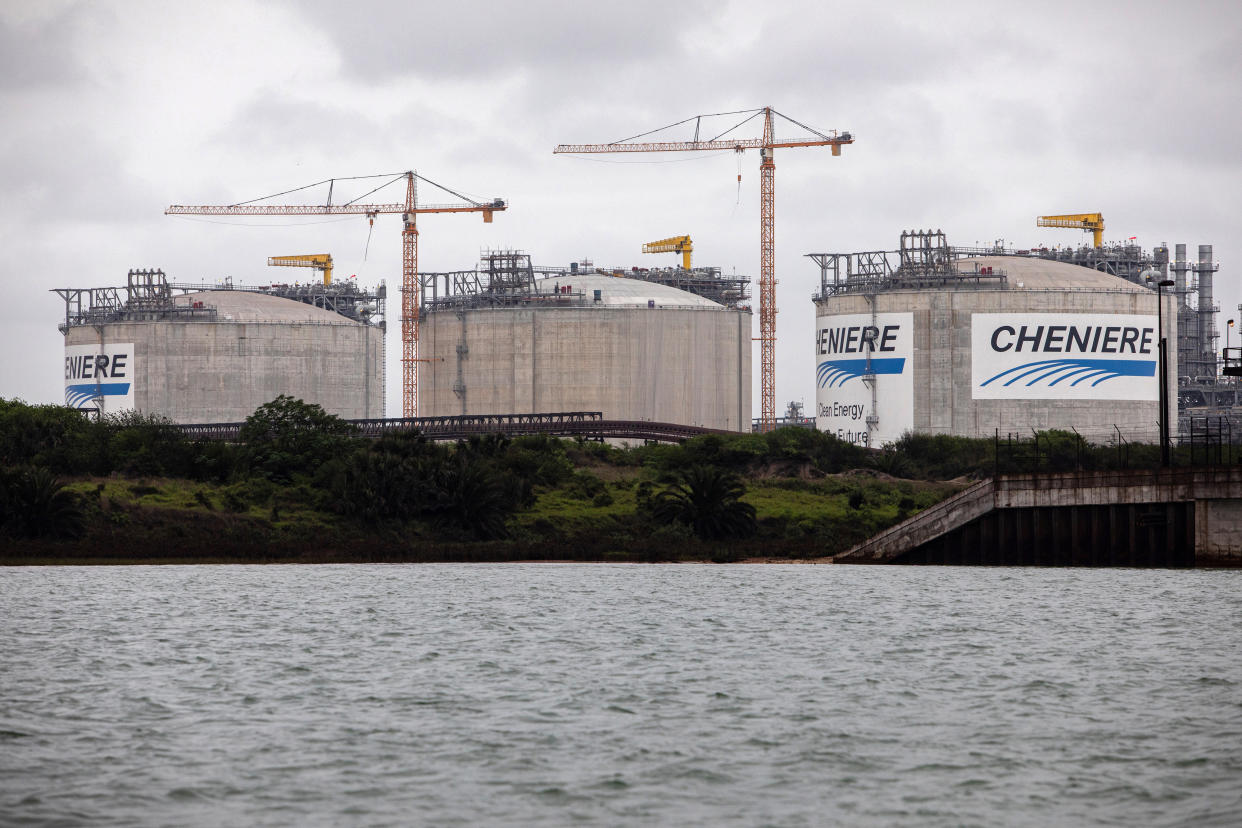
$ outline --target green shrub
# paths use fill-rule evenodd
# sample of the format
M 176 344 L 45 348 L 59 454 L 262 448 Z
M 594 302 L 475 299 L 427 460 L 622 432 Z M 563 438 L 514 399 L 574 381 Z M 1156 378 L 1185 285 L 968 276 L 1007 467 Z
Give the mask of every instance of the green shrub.
M 605 492 L 605 483 L 590 472 L 579 471 L 574 473 L 572 477 L 564 486 L 568 494 L 581 500 L 592 500 Z
M 234 513 L 240 513 L 246 511 L 249 505 L 247 499 L 240 493 L 240 486 L 230 486 L 222 491 L 222 504 L 227 511 Z

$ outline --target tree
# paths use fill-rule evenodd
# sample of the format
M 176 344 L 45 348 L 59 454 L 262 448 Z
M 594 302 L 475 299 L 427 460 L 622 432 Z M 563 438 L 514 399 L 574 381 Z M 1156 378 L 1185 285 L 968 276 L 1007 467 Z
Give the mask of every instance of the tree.
M 341 459 L 328 462 L 321 467 L 317 477 L 321 485 L 333 494 L 333 507 L 346 514 L 367 520 L 380 519 L 408 520 L 424 513 L 435 500 L 435 478 L 438 470 L 448 456 L 447 448 L 428 441 L 420 432 L 413 431 L 387 435 Z
M 0 466 L 36 465 L 46 467 L 58 473 L 74 474 L 89 471 L 106 473 L 106 434 L 103 426 L 87 419 L 82 412 L 59 405 L 30 405 L 17 400 L 0 399 Z
M 248 417 L 240 430 L 239 437 L 252 451 L 255 469 L 275 479 L 289 480 L 294 473 L 313 473 L 322 462 L 342 451 L 355 430 L 353 426 L 335 415 L 326 413 L 321 406 L 281 394 L 272 401 L 261 406 Z
M 103 423 L 109 434 L 108 451 L 108 467 L 128 476 L 156 475 L 187 476 L 193 472 L 194 447 L 184 433 L 168 418 L 158 415 L 128 411 L 108 416 Z
M 428 510 L 431 516 L 441 521 L 470 531 L 479 539 L 504 538 L 507 533 L 505 520 L 517 505 L 510 494 L 505 475 L 490 464 L 459 452 L 439 466 L 435 479 L 435 500 Z
M 651 503 L 652 517 L 660 524 L 678 522 L 689 526 L 698 537 L 709 540 L 751 536 L 756 530 L 755 507 L 740 500 L 746 489 L 735 475 L 719 468 L 707 466 L 695 466 L 683 473 L 680 482 L 659 493 Z

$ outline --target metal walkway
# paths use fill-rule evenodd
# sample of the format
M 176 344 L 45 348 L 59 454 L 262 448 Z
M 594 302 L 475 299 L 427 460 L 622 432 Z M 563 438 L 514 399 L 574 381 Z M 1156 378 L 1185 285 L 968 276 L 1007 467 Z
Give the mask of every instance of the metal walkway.
M 405 431 L 417 430 L 433 441 L 458 441 L 474 436 L 501 434 L 511 437 L 544 434 L 557 437 L 579 437 L 590 440 L 621 439 L 666 442 L 678 442 L 706 434 L 735 435 L 735 432 L 694 426 L 646 421 L 604 420 L 601 412 L 556 412 L 558 413 L 482 415 L 400 418 L 358 419 L 344 421 L 356 427 L 359 436 L 374 438 Z M 214 423 L 210 424 L 185 424 L 177 426 L 190 438 L 202 440 L 237 441 L 243 423 Z

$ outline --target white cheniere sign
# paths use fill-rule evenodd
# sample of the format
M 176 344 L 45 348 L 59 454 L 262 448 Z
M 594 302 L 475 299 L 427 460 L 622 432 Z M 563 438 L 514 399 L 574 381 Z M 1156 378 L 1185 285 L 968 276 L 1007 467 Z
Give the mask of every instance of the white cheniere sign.
M 134 343 L 113 343 L 102 345 L 87 345 L 65 346 L 65 405 L 79 409 L 95 409 L 108 414 L 134 409 Z
M 1156 316 L 1130 314 L 976 313 L 972 315 L 972 395 L 973 399 L 1158 400 L 1157 368 L 1159 335 Z
M 882 313 L 876 315 L 858 314 L 818 317 L 816 336 L 817 389 L 816 400 L 816 428 L 853 443 L 877 447 L 896 440 L 913 427 L 913 313 Z M 873 376 L 875 385 L 874 411 L 870 380 Z

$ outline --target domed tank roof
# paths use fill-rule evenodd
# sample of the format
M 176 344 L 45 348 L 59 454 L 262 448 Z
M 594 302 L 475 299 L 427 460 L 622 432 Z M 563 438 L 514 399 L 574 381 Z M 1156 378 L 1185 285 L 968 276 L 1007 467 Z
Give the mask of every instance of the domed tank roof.
M 1007 276 L 1007 288 L 1012 289 L 1046 290 L 1065 289 L 1082 289 L 1148 293 L 1149 289 L 1113 275 L 1071 263 L 1031 257 L 1011 256 L 981 256 L 961 259 L 957 263 L 959 267 L 976 263 L 981 267 L 993 267 L 998 272 L 1003 270 Z
M 173 298 L 175 305 L 186 306 L 198 301 L 216 309 L 219 321 L 282 323 L 309 322 L 343 324 L 361 324 L 332 311 L 287 298 L 240 290 L 211 290 L 180 295 Z
M 635 279 L 598 274 L 570 273 L 560 277 L 549 277 L 535 281 L 535 291 L 540 294 L 554 294 L 558 288 L 570 287 L 574 293 L 584 293 L 588 301 L 592 299 L 594 290 L 601 291 L 601 304 L 615 306 L 647 307 L 651 301 L 660 306 L 719 308 L 723 306 L 707 298 L 666 285 Z

